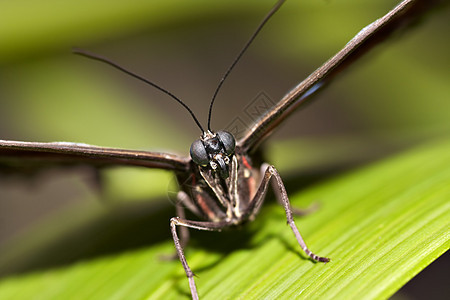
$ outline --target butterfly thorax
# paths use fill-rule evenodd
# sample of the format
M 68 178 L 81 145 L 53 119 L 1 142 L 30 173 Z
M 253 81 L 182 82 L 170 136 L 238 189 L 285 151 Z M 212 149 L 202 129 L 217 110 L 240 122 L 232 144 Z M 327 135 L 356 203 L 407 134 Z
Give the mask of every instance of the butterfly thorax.
M 246 213 L 255 193 L 260 180 L 259 170 L 253 167 L 251 159 L 246 155 L 240 153 L 236 153 L 230 156 L 229 169 L 229 177 L 223 178 L 220 173 L 208 166 L 204 167 L 193 163 L 191 164 L 192 172 L 188 178 L 181 176 L 179 178 L 183 191 L 189 195 L 192 202 L 186 207 L 204 219 L 216 222 L 224 221 L 228 221 L 237 225 L 245 221 L 248 215 Z

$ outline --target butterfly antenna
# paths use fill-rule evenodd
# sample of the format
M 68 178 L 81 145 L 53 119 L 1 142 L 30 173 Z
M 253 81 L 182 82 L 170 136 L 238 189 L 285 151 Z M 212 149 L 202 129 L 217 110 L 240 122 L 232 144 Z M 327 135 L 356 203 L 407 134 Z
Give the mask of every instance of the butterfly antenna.
M 203 133 L 205 132 L 203 128 L 198 120 L 190 108 L 186 104 L 173 94 L 167 90 L 163 88 L 143 77 L 126 69 L 125 68 L 110 60 L 105 57 L 92 53 L 88 51 L 77 48 L 73 48 L 72 51 L 73 53 L 95 60 L 103 62 L 131 76 L 150 85 L 171 97 L 183 106 L 191 115 L 197 125 Z
M 265 17 L 259 25 L 248 41 L 243 48 L 239 53 L 225 73 L 221 79 L 214 93 L 210 104 L 208 116 L 208 130 L 211 131 L 211 127 L 210 127 L 212 111 L 213 105 L 215 101 L 216 97 L 224 82 L 232 70 L 251 44 L 263 27 L 267 22 L 277 11 L 286 0 L 279 0 L 274 6 L 271 10 Z

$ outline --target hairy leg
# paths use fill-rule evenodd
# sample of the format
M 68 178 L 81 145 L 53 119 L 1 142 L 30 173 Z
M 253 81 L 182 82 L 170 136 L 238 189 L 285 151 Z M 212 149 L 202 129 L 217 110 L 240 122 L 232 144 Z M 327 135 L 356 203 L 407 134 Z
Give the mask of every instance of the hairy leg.
M 278 172 L 274 167 L 270 165 L 264 164 L 265 171 L 263 171 L 262 181 L 258 190 L 251 202 L 245 215 L 252 219 L 258 211 L 264 200 L 270 180 L 273 178 L 275 180 L 273 185 L 276 190 L 276 194 L 278 198 L 278 202 L 284 207 L 286 215 L 287 221 L 293 232 L 299 244 L 303 250 L 309 257 L 315 261 L 322 262 L 327 262 L 331 259 L 324 257 L 318 256 L 308 249 L 308 248 L 295 224 L 293 217 L 293 213 L 290 204 L 285 187 L 281 178 Z

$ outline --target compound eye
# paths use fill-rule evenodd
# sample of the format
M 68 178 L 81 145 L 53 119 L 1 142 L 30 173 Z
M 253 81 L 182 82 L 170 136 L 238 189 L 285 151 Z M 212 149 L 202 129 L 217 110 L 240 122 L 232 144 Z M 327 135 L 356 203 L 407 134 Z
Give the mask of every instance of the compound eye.
M 216 133 L 223 145 L 224 146 L 226 155 L 229 156 L 233 154 L 235 150 L 235 140 L 232 134 L 228 132 L 224 131 L 219 131 Z
M 194 141 L 191 146 L 190 149 L 190 155 L 192 159 L 197 165 L 204 166 L 208 165 L 209 161 L 209 156 L 203 143 L 199 138 L 198 140 Z

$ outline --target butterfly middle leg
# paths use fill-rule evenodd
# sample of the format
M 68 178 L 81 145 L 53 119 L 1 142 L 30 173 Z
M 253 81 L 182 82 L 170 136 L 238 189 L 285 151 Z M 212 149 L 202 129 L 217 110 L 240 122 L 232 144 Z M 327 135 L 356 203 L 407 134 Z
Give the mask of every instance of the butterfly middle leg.
M 258 212 L 265 198 L 269 184 L 272 178 L 274 179 L 273 186 L 278 201 L 283 207 L 285 211 L 288 225 L 290 226 L 300 246 L 303 250 L 312 260 L 320 262 L 330 262 L 329 258 L 318 256 L 309 250 L 300 233 L 294 221 L 293 214 L 294 216 L 284 184 L 278 172 L 274 166 L 266 164 L 262 164 L 261 171 L 263 174 L 261 183 L 244 216 L 245 218 L 253 219 Z
M 184 253 L 183 248 L 177 233 L 176 227 L 181 225 L 181 228 L 190 228 L 200 230 L 215 231 L 219 231 L 224 228 L 233 225 L 233 223 L 228 221 L 215 222 L 201 221 L 193 221 L 182 219 L 178 217 L 175 217 L 170 220 L 171 231 L 178 256 L 182 264 L 189 281 L 189 285 L 192 296 L 194 300 L 198 299 L 198 295 L 194 279 L 194 274 L 190 268 L 186 260 Z
M 286 214 L 287 222 L 291 228 L 300 246 L 303 250 L 312 260 L 320 262 L 329 262 L 329 258 L 318 256 L 309 250 L 300 233 L 293 219 L 293 214 L 284 184 L 277 170 L 272 165 L 263 164 L 261 169 L 262 175 L 262 180 L 256 193 L 250 202 L 247 208 L 240 218 L 242 222 L 248 219 L 252 220 L 258 212 L 265 198 L 271 179 L 274 179 L 273 184 L 279 202 L 283 207 Z M 215 231 L 219 231 L 225 228 L 236 225 L 236 220 L 210 221 L 193 221 L 178 217 L 173 217 L 170 221 L 171 230 L 177 254 L 182 264 L 189 281 L 190 288 L 193 299 L 198 299 L 198 295 L 194 279 L 194 275 L 187 262 L 183 250 L 185 242 L 180 240 L 177 231 L 177 226 L 181 226 L 182 230 L 189 228 L 200 230 Z M 182 236 L 184 234 L 180 232 Z
M 294 216 L 306 216 L 315 212 L 319 209 L 320 205 L 316 202 L 314 202 L 305 208 L 291 207 L 291 210 Z M 272 188 L 275 194 L 277 200 L 280 205 L 283 205 L 282 198 L 283 198 L 281 194 L 280 189 L 278 189 L 277 183 L 274 179 L 272 182 Z M 264 174 L 264 172 L 268 165 L 266 163 L 262 171 Z

